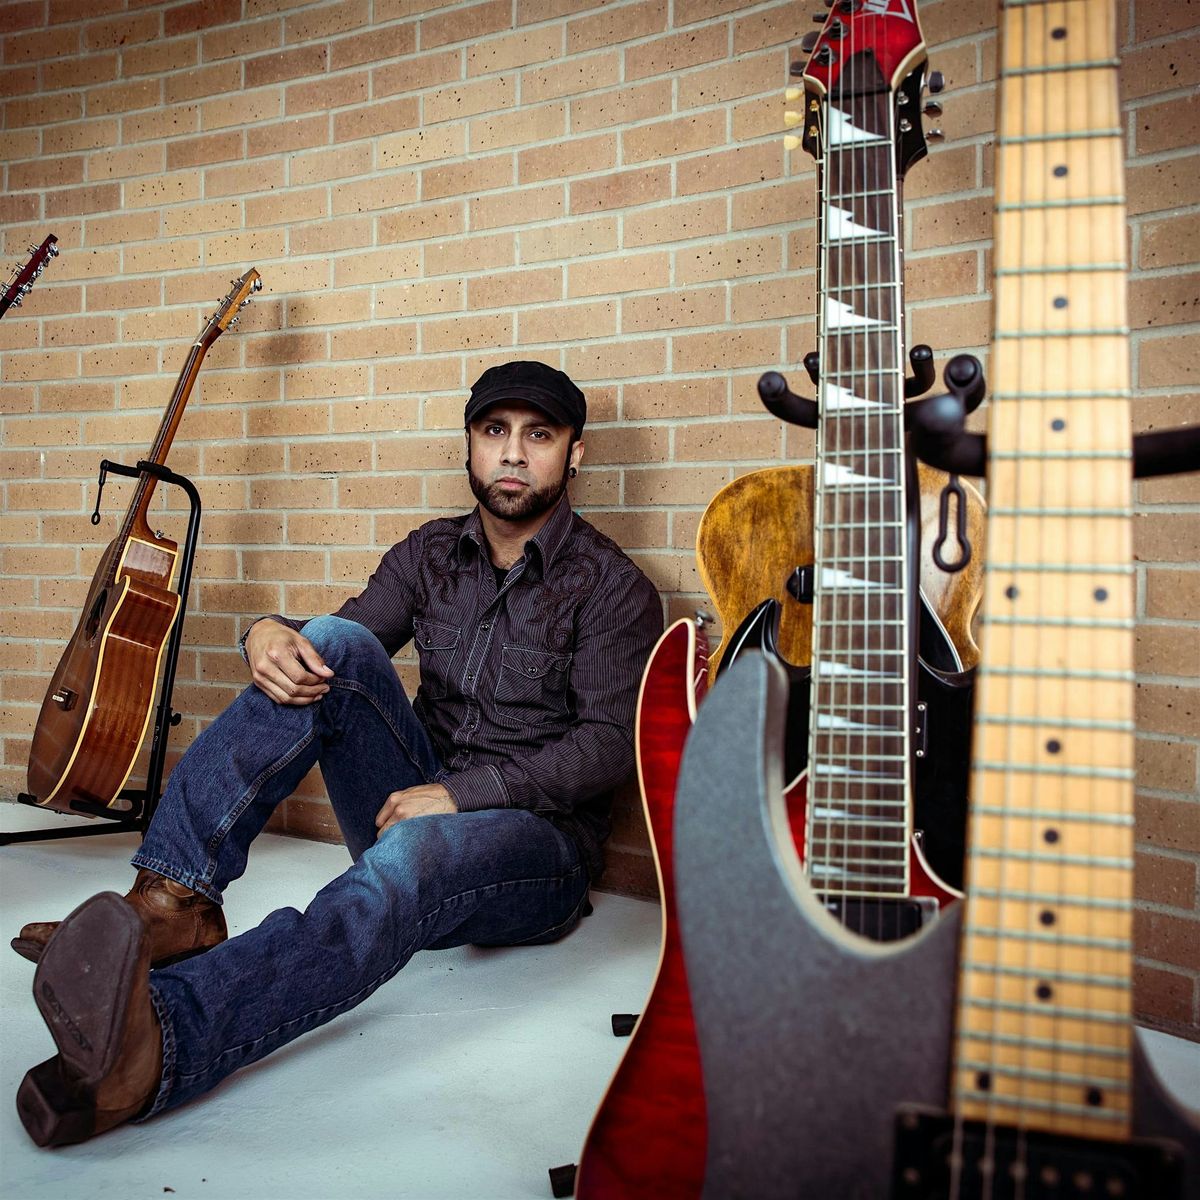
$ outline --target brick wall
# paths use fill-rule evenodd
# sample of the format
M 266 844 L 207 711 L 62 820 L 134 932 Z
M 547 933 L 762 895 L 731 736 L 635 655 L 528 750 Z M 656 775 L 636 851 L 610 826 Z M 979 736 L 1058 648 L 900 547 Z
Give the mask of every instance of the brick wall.
M 233 696 L 245 677 L 233 643 L 250 618 L 265 611 L 319 614 L 360 586 L 382 550 L 430 515 L 467 506 L 460 427 L 464 390 L 486 365 L 520 355 L 561 365 L 586 386 L 591 404 L 586 463 L 573 493 L 581 510 L 629 549 L 662 590 L 671 617 L 702 602 L 692 551 L 705 502 L 739 471 L 812 455 L 812 438 L 761 413 L 752 384 L 762 370 L 796 363 L 814 344 L 814 173 L 805 154 L 786 155 L 779 137 L 787 63 L 816 5 L 728 0 L 504 0 L 442 5 L 417 0 L 129 2 L 113 0 L 9 0 L 1 6 L 0 247 L 7 263 L 52 231 L 63 248 L 24 307 L 0 322 L 0 485 L 3 489 L 0 795 L 20 790 L 37 704 L 129 489 L 111 480 L 101 527 L 88 524 L 99 457 L 133 460 L 147 448 L 189 344 L 233 275 L 257 264 L 266 290 L 210 352 L 169 461 L 199 482 L 207 509 L 175 700 L 185 715 L 172 744 L 179 751 Z M 1145 1020 L 1196 1036 L 1200 1029 L 1199 796 L 1200 494 L 1193 479 L 1140 484 L 1136 542 L 1139 627 L 1138 1003 Z M 1199 35 L 1190 5 L 1145 0 L 1122 6 L 1137 427 L 1200 422 Z M 933 66 L 946 73 L 946 142 L 909 174 L 906 244 L 911 336 L 947 356 L 988 343 L 995 2 L 939 0 L 921 6 Z M 654 888 L 635 794 L 620 802 L 610 883 L 635 892 Z M 279 813 L 276 827 L 309 836 L 337 836 L 316 779 Z M 180 513 L 162 498 L 152 520 L 181 533 Z

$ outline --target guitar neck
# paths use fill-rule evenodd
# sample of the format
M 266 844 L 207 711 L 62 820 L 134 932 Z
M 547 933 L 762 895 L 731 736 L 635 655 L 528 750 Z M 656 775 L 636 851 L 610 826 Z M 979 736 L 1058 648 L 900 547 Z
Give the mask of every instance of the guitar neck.
M 1035 4 L 1010 2 L 1002 10 L 995 261 L 996 329 L 991 372 L 989 494 L 983 664 L 977 695 L 968 892 L 954 1083 L 957 1110 L 965 1117 L 1086 1136 L 1126 1138 L 1130 1112 L 1133 693 L 1132 481 L 1125 289 L 1125 220 L 1113 0 L 1084 0 Z
M 907 896 L 909 891 L 908 585 L 905 539 L 901 269 L 894 95 L 869 55 L 851 61 L 836 88 L 824 99 L 825 149 L 819 161 L 821 230 L 820 409 L 816 477 L 816 577 L 813 631 L 812 692 L 805 864 L 816 890 L 832 894 Z

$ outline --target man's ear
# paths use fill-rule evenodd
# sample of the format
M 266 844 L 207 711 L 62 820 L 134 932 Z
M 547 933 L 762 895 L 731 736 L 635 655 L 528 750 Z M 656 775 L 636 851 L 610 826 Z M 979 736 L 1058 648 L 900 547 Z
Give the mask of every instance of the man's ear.
M 578 468 L 582 459 L 584 451 L 584 444 L 582 440 L 576 440 L 572 445 L 569 451 L 568 460 L 568 466 L 571 468 Z

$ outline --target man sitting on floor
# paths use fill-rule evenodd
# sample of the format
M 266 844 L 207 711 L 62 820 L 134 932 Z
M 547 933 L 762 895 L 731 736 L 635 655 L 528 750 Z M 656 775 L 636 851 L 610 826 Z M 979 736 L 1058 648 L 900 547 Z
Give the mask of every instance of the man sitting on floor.
M 633 768 L 632 727 L 640 674 L 662 625 L 661 603 L 648 579 L 614 544 L 571 511 L 566 488 L 582 457 L 586 398 L 566 375 L 539 362 L 515 362 L 490 369 L 474 384 L 465 412 L 469 478 L 479 506 L 466 516 L 429 521 L 386 553 L 364 591 L 333 614 L 302 623 L 276 615 L 252 624 L 242 642 L 254 683 L 197 739 L 177 765 L 134 863 L 138 878 L 125 898 L 101 892 L 60 923 L 27 924 L 12 946 L 38 963 L 33 996 L 60 1052 L 27 1072 L 16 1097 L 21 1120 L 37 1145 L 65 1145 L 185 1103 L 232 1073 L 360 1003 L 422 949 L 551 942 L 571 931 L 587 911 L 588 886 L 601 867 L 612 790 Z M 320 891 L 305 910 L 278 909 L 255 928 L 228 940 L 221 908 L 225 887 L 245 871 L 250 843 L 315 762 L 319 766 L 354 864 Z M 419 652 L 421 685 L 411 705 L 389 659 L 412 638 Z

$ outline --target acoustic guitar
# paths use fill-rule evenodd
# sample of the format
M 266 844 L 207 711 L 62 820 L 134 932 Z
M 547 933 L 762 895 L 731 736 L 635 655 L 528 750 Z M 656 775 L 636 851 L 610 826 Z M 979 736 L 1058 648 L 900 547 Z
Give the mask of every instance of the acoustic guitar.
M 783 673 L 763 657 L 744 658 L 712 689 L 685 750 L 676 809 L 677 902 L 704 1072 L 708 1142 L 703 1195 L 724 1200 L 796 1197 L 1028 1200 L 1176 1200 L 1200 1195 L 1200 1132 L 1152 1078 L 1132 1023 L 1134 704 L 1130 417 L 1124 283 L 1125 233 L 1115 7 L 1110 0 L 1011 3 L 1002 6 L 995 246 L 996 324 L 989 431 L 989 526 L 980 682 L 973 761 L 967 899 L 911 940 L 883 947 L 852 938 L 828 914 L 794 856 L 780 795 Z M 754 798 L 748 806 L 729 806 L 731 792 Z
M 146 517 L 157 480 L 151 472 L 142 470 L 118 534 L 101 555 L 76 628 L 51 679 L 34 731 L 27 786 L 39 806 L 74 813 L 73 802 L 113 807 L 131 773 L 148 726 L 161 658 L 180 605 L 180 596 L 170 587 L 178 554 L 178 544 L 151 531 Z M 262 285 L 258 272 L 252 268 L 235 281 L 190 351 L 145 462 L 163 465 L 206 353 Z
M 58 256 L 57 237 L 49 234 L 39 246 L 30 248 L 30 257 L 23 267 L 16 269 L 0 295 L 0 318 L 11 308 L 20 306 L 32 289 L 34 283 L 42 273 L 51 258 Z

